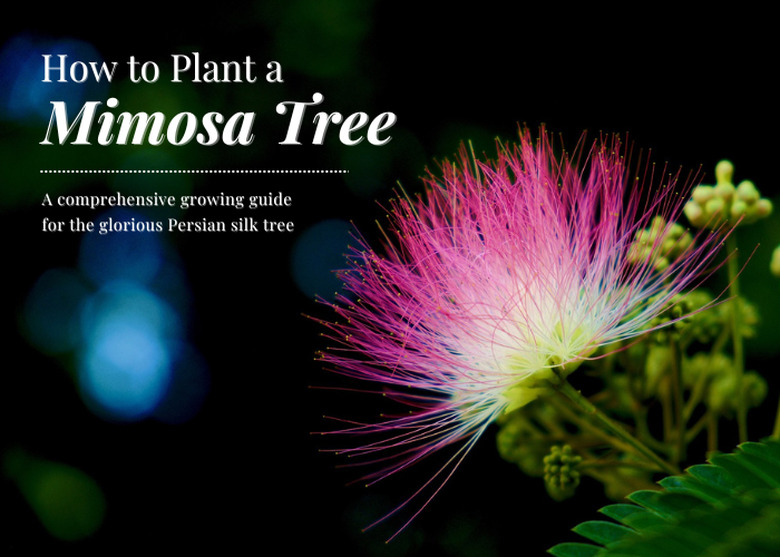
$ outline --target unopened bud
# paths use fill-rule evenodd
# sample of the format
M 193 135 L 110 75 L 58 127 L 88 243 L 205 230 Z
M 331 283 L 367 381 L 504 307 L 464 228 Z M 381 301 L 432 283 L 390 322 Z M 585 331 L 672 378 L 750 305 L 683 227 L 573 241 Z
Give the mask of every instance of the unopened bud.
M 770 270 L 773 275 L 780 278 L 780 245 L 778 245 L 773 252 L 772 257 L 770 264 Z
M 718 184 L 723 183 L 731 183 L 734 171 L 734 166 L 730 161 L 726 160 L 722 160 L 716 164 L 715 171 L 716 181 Z
M 766 396 L 768 388 L 766 380 L 757 373 L 753 371 L 748 371 L 743 377 L 742 385 L 745 401 L 748 407 L 757 407 L 762 403 Z
M 683 211 L 693 226 L 700 227 L 707 223 L 704 217 L 704 211 L 701 205 L 694 200 L 692 200 L 685 204 Z
M 556 446 L 552 446 L 549 454 L 544 457 L 544 478 L 547 491 L 554 500 L 562 500 L 572 496 L 580 482 L 580 473 L 576 468 L 582 461 L 582 457 L 574 453 L 570 445 Z
M 746 202 L 740 199 L 737 199 L 732 203 L 730 212 L 731 216 L 736 220 L 746 215 L 748 208 L 748 206 Z
M 732 200 L 736 192 L 736 187 L 732 183 L 728 182 L 724 182 L 722 183 L 718 183 L 715 187 L 715 195 L 721 198 L 727 202 Z
M 737 187 L 736 194 L 738 199 L 740 199 L 748 203 L 753 203 L 757 201 L 761 197 L 755 185 L 750 180 L 745 180 L 740 183 Z
M 761 198 L 753 205 L 754 213 L 758 218 L 762 218 L 767 216 L 771 214 L 773 209 L 773 205 L 770 199 L 765 198 Z
M 692 199 L 698 204 L 703 205 L 710 199 L 714 196 L 714 190 L 713 186 L 703 185 L 695 187 L 692 193 Z
M 708 201 L 705 205 L 705 210 L 707 214 L 711 215 L 715 215 L 723 211 L 725 207 L 725 200 L 721 197 L 714 197 Z

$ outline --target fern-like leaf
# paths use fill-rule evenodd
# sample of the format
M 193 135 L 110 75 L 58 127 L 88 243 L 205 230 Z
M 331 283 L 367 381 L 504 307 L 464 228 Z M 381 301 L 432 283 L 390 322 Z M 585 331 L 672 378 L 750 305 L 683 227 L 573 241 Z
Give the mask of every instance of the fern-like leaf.
M 563 557 L 709 557 L 780 556 L 780 442 L 773 440 L 741 444 L 734 453 L 713 456 L 708 464 L 691 466 L 684 474 L 665 478 L 659 482 L 660 491 L 637 491 L 628 496 L 630 503 L 614 504 L 602 508 L 600 512 L 612 521 L 586 521 L 572 529 L 592 543 L 561 543 L 548 550 L 553 555 Z

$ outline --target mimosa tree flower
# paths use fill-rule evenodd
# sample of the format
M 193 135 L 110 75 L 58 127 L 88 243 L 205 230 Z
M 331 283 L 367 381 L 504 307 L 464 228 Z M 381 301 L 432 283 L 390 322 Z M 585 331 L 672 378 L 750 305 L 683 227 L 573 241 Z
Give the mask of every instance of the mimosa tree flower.
M 442 449 L 450 449 L 437 473 L 398 508 L 420 497 L 417 513 L 434 496 L 488 426 L 502 414 L 525 405 L 554 388 L 601 347 L 642 334 L 655 327 L 671 324 L 675 319 L 658 319 L 683 292 L 703 279 L 720 238 L 718 230 L 701 231 L 675 250 L 668 238 L 684 238 L 675 227 L 690 186 L 646 163 L 631 165 L 630 153 L 616 136 L 594 142 L 589 150 L 582 140 L 570 155 L 555 155 L 552 143 L 544 129 L 535 144 L 528 129 L 522 131 L 518 145 L 499 143 L 496 160 L 479 162 L 463 148 L 455 162 L 442 164 L 442 176 L 427 175 L 425 192 L 416 199 L 401 195 L 391 203 L 389 231 L 381 254 L 362 242 L 351 254 L 350 267 L 342 273 L 346 293 L 332 305 L 339 318 L 327 324 L 333 344 L 320 358 L 338 373 L 372 384 L 381 393 L 402 406 L 402 413 L 381 416 L 375 423 L 351 423 L 335 433 L 355 435 L 356 445 L 337 451 L 376 467 L 364 478 L 369 484 L 406 468 Z M 643 229 L 653 229 L 652 237 L 645 235 L 641 252 L 632 244 Z

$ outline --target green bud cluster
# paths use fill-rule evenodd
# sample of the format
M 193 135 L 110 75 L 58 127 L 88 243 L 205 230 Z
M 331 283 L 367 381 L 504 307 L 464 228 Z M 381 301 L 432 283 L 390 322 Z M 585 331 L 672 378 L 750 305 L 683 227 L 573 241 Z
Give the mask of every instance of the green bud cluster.
M 549 452 L 549 442 L 543 440 L 529 417 L 527 408 L 523 408 L 502 416 L 498 421 L 500 427 L 496 439 L 498 452 L 504 460 L 515 463 L 528 476 L 538 477 L 543 475 L 543 456 Z
M 686 387 L 691 388 L 703 379 L 710 381 L 719 377 L 724 377 L 736 374 L 732 359 L 722 352 L 706 353 L 708 352 L 699 352 L 691 356 L 682 360 L 682 371 L 683 383 Z
M 676 223 L 667 223 L 661 216 L 656 216 L 652 221 L 650 227 L 636 232 L 634 241 L 631 246 L 628 253 L 628 261 L 634 264 L 638 264 L 647 261 L 652 262 L 655 270 L 662 272 L 675 260 L 686 252 L 693 244 L 693 237 L 684 227 Z
M 502 457 L 530 476 L 543 478 L 549 497 L 561 501 L 574 495 L 584 475 L 603 484 L 606 496 L 616 500 L 631 492 L 651 486 L 658 469 L 674 472 L 690 458 L 690 450 L 706 432 L 707 451 L 717 451 L 720 443 L 718 432 L 720 419 L 736 419 L 741 437 L 747 438 L 745 416 L 748 409 L 759 406 L 767 396 L 767 382 L 758 372 L 745 370 L 744 347 L 739 340 L 755 336 L 759 318 L 758 307 L 739 295 L 733 258 L 728 264 L 730 298 L 725 290 L 717 297 L 702 287 L 670 297 L 668 291 L 649 296 L 624 319 L 628 322 L 649 309 L 655 317 L 635 340 L 617 340 L 571 362 L 563 350 L 567 341 L 590 332 L 558 324 L 539 357 L 509 357 L 508 370 L 524 371 L 533 365 L 543 370 L 503 391 L 506 411 L 498 417 L 497 447 Z M 716 168 L 716 185 L 696 187 L 684 211 L 694 227 L 731 230 L 735 225 L 751 223 L 772 213 L 772 202 L 762 197 L 752 182 L 744 181 L 735 186 L 732 181 L 734 169 L 730 161 L 721 161 Z M 655 270 L 663 281 L 694 248 L 695 236 L 685 227 L 656 216 L 642 230 L 635 230 L 627 256 L 630 263 Z M 585 396 L 563 381 L 584 360 L 592 382 L 586 387 L 595 393 Z M 771 271 L 780 278 L 780 244 L 773 253 Z M 736 236 L 728 236 L 731 245 Z
M 648 328 L 662 327 L 651 334 L 655 342 L 666 343 L 670 336 L 677 338 L 684 334 L 686 339 L 704 342 L 712 340 L 725 327 L 730 327 L 732 309 L 730 304 L 719 304 L 705 311 L 697 311 L 713 302 L 712 296 L 706 289 L 697 289 L 685 294 L 680 294 L 673 297 L 668 308 L 659 314 L 649 322 Z M 750 338 L 755 336 L 760 317 L 756 305 L 741 296 L 738 301 L 740 309 L 740 332 L 743 337 Z M 666 326 L 669 321 L 676 321 L 670 326 Z M 647 302 L 652 304 L 652 296 Z
M 653 333 L 654 340 L 661 342 L 666 342 L 670 335 L 677 337 L 682 331 L 691 327 L 694 323 L 701 325 L 700 321 L 706 312 L 696 312 L 713 301 L 711 295 L 705 291 L 695 290 L 688 293 L 673 296 L 667 308 L 650 321 L 649 328 L 662 327 Z M 653 303 L 656 297 L 651 297 L 647 303 Z M 670 326 L 666 325 L 671 321 L 675 322 Z M 722 323 L 718 322 L 716 326 L 720 327 Z
M 731 224 L 750 224 L 771 214 L 773 208 L 770 200 L 762 197 L 754 184 L 747 180 L 741 182 L 736 187 L 732 182 L 734 167 L 730 161 L 722 160 L 716 166 L 715 172 L 716 182 L 715 186 L 707 185 L 701 185 L 694 188 L 691 198 L 684 207 L 684 211 L 692 225 L 701 228 L 705 227 L 716 228 L 727 222 Z
M 738 391 L 740 385 L 745 398 L 745 403 L 748 408 L 759 406 L 766 396 L 768 388 L 766 380 L 754 371 L 749 371 L 740 378 L 734 373 L 715 376 L 710 386 L 707 403 L 711 410 L 725 415 L 737 410 Z
M 576 468 L 582 461 L 582 457 L 574 453 L 572 447 L 568 445 L 558 445 L 552 446 L 549 454 L 544 457 L 544 479 L 547 490 L 551 497 L 556 500 L 562 500 L 572 496 L 580 482 L 581 474 Z
M 723 328 L 724 324 L 722 317 L 713 310 L 697 311 L 713 303 L 713 297 L 711 293 L 705 289 L 701 288 L 688 292 L 684 299 L 686 312 L 688 315 L 684 321 L 679 323 L 680 328 L 684 327 L 686 336 L 690 339 L 702 342 L 708 342 L 717 336 Z
M 757 306 L 743 297 L 739 296 L 738 300 L 740 317 L 740 334 L 746 338 L 752 338 L 756 335 L 760 317 Z M 730 322 L 732 309 L 729 304 L 721 304 L 715 308 L 715 315 L 726 327 Z

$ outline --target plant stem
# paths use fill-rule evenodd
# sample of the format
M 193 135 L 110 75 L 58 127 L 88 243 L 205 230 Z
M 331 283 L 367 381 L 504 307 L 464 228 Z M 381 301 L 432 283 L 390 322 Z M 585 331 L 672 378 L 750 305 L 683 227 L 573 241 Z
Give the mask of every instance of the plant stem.
M 709 415 L 710 414 L 706 413 L 701 416 L 697 422 L 686 431 L 685 442 L 688 443 L 692 442 L 701 431 L 708 425 L 709 421 Z
M 674 401 L 676 429 L 676 449 L 673 460 L 678 463 L 685 459 L 685 431 L 686 421 L 684 417 L 683 386 L 681 367 L 681 354 L 674 337 L 670 335 L 670 357 L 672 372 L 673 395 Z
M 641 411 L 634 411 L 634 421 L 636 425 L 636 435 L 641 442 L 658 453 L 668 453 L 669 449 L 668 445 L 656 439 L 650 431 L 647 421 L 647 409 L 642 406 Z
M 663 432 L 663 442 L 671 447 L 670 441 L 672 437 L 673 421 L 673 411 L 671 390 L 672 390 L 671 382 L 668 377 L 664 377 L 662 385 L 662 389 L 659 394 L 659 398 L 662 408 Z
M 731 299 L 731 320 L 733 347 L 734 368 L 737 378 L 737 418 L 740 443 L 747 441 L 747 411 L 743 385 L 744 365 L 744 353 L 743 340 L 741 332 L 741 322 L 739 292 L 739 270 L 737 256 L 736 234 L 732 231 L 725 240 L 728 254 L 728 263 L 727 267 L 729 284 L 729 292 Z
M 628 432 L 625 429 L 622 425 L 610 418 L 594 405 L 583 395 L 578 391 L 572 387 L 568 381 L 564 379 L 557 387 L 558 392 L 574 403 L 584 412 L 592 417 L 602 425 L 613 435 L 636 452 L 657 466 L 662 470 L 671 474 L 679 474 L 679 469 L 675 466 L 665 461 Z
M 708 418 L 707 429 L 708 453 L 715 453 L 718 449 L 718 417 L 716 413 L 708 409 L 706 414 Z

